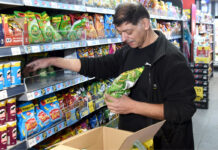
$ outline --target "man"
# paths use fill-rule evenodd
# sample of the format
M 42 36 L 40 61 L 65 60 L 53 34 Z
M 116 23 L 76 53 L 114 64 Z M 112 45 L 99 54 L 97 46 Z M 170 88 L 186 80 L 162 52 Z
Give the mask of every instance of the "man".
M 90 77 L 103 78 L 109 78 L 116 77 L 121 73 L 144 65 L 145 69 L 134 87 L 132 88 L 129 96 L 124 95 L 120 98 L 114 98 L 106 94 L 106 99 L 112 100 L 112 102 L 106 102 L 109 109 L 113 112 L 119 114 L 119 128 L 125 130 L 132 131 L 136 131 L 162 120 L 167 120 L 154 138 L 154 145 L 155 149 L 194 149 L 194 145 L 191 119 L 196 110 L 193 101 L 195 97 L 194 84 L 193 76 L 182 54 L 174 45 L 169 42 L 161 32 L 153 31 L 150 26 L 150 19 L 147 11 L 140 3 L 125 3 L 118 6 L 114 17 L 114 23 L 118 32 L 119 32 L 122 37 L 122 41 L 128 44 L 119 50 L 114 54 L 96 58 L 69 59 L 59 58 L 48 58 L 37 60 L 27 65 L 27 67 L 33 71 L 50 66 L 50 65 L 75 71 Z

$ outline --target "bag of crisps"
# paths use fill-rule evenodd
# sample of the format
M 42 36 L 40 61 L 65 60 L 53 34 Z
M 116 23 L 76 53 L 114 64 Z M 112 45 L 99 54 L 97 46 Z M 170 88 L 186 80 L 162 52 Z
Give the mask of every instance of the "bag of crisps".
M 25 139 L 25 137 L 33 134 L 37 132 L 38 130 L 38 124 L 36 119 L 35 116 L 34 106 L 32 102 L 26 102 L 22 104 L 20 104 L 17 108 L 17 117 L 18 121 L 17 125 L 18 131 L 18 139 L 21 140 Z
M 105 95 L 106 94 L 110 95 L 116 98 L 120 98 L 123 94 L 128 95 L 130 92 L 130 88 L 132 88 L 135 84 L 141 75 L 144 69 L 144 66 L 143 66 L 141 67 L 124 72 L 117 77 L 113 82 L 111 86 L 105 91 Z

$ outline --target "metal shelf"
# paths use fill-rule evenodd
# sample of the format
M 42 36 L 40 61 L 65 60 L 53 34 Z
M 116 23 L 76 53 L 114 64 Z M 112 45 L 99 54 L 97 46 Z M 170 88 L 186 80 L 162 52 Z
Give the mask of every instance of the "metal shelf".
M 55 72 L 55 75 L 49 75 L 45 77 L 36 76 L 34 77 L 27 78 L 23 81 L 25 81 L 26 89 L 26 93 L 22 95 L 19 97 L 19 101 L 29 101 L 43 96 L 46 95 L 53 93 L 78 84 L 94 79 L 95 78 L 90 78 L 80 75 L 76 74 L 78 75 L 66 74 L 63 70 Z
M 214 23 L 204 22 L 196 22 L 196 24 L 203 24 L 210 25 L 214 25 Z
M 183 21 L 183 20 L 178 18 L 166 16 L 152 15 L 151 13 L 150 18 L 162 20 L 166 20 L 179 21 Z
M 23 0 L 6 0 L 8 1 L 4 0 L 0 0 L 0 4 L 9 5 L 18 6 L 22 6 L 25 4 L 21 1 Z
M 79 121 L 85 117 L 89 115 L 98 110 L 99 110 L 105 106 L 106 105 L 104 105 L 100 107 L 96 107 L 91 113 L 87 107 L 87 114 L 86 112 L 84 116 L 82 116 L 82 112 L 80 112 L 80 118 L 77 119 L 76 115 L 77 111 L 77 108 L 75 108 L 69 111 L 70 114 L 71 112 L 71 117 L 67 120 L 63 118 L 64 119 L 54 124 L 46 129 L 43 130 L 38 133 L 33 135 L 22 141 L 17 141 L 19 142 L 15 145 L 8 148 L 13 150 L 20 149 L 27 149 L 32 147 L 43 141 L 49 137 L 70 126 L 71 126 Z M 102 98 L 103 102 L 104 104 L 104 100 Z
M 71 41 L 67 41 L 52 43 L 33 44 L 29 45 L 25 45 L 9 47 L 1 47 L 0 50 L 0 57 L 14 56 L 19 55 L 35 53 L 45 52 L 59 50 L 75 48 L 90 46 L 101 45 L 116 43 L 120 43 L 122 42 L 121 38 L 107 38 L 103 39 L 89 40 Z
M 1 90 L 0 93 L 0 100 L 1 100 L 13 97 L 21 94 L 25 93 L 25 89 L 24 85 L 18 85 L 18 86 L 7 88 L 9 89 Z

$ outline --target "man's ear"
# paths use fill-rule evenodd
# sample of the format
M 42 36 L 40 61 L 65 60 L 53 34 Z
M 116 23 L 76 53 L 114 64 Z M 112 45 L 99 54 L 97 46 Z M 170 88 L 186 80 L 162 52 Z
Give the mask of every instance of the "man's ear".
M 144 29 L 147 30 L 150 28 L 150 20 L 146 18 L 144 18 L 140 21 L 142 21 Z

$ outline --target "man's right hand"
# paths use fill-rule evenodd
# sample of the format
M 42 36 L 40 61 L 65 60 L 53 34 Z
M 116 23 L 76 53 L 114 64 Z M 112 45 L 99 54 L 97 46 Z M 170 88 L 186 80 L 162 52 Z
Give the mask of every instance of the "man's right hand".
M 43 59 L 38 59 L 34 61 L 30 62 L 32 63 L 27 64 L 25 70 L 29 72 L 33 72 L 39 69 L 46 68 L 50 66 L 51 65 L 50 61 L 51 63 L 52 58 L 41 58 Z

